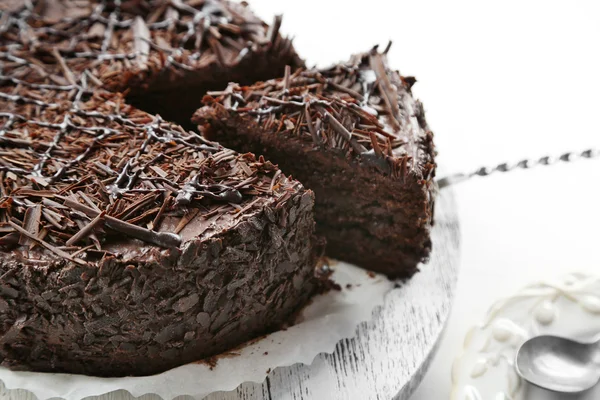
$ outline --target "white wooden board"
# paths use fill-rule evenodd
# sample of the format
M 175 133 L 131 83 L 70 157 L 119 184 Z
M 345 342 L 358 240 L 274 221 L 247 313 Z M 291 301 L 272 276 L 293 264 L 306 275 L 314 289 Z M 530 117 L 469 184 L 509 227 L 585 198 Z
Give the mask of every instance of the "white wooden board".
M 339 342 L 333 354 L 323 354 L 317 357 L 312 365 L 297 364 L 290 367 L 276 368 L 263 383 L 243 383 L 236 391 L 215 393 L 204 400 L 259 400 L 356 399 L 360 400 L 391 399 L 404 400 L 408 399 L 422 378 L 434 353 L 448 317 L 453 299 L 458 267 L 460 238 L 456 207 L 451 189 L 445 189 L 438 195 L 433 233 L 433 250 L 430 262 L 422 266 L 420 272 L 408 281 L 388 294 L 384 307 L 375 311 L 373 320 L 358 327 L 356 337 Z M 0 400 L 33 400 L 34 396 L 23 390 L 7 390 L 0 385 Z M 134 397 L 122 391 L 88 399 L 99 400 L 130 400 Z M 157 396 L 148 395 L 138 398 L 142 400 L 157 400 Z

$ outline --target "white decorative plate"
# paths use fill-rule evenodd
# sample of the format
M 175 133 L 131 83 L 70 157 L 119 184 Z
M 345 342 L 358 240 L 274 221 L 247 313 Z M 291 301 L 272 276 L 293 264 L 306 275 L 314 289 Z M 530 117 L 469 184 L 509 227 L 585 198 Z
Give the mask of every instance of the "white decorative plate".
M 591 340 L 600 333 L 600 277 L 591 276 L 584 274 L 571 274 L 555 282 L 537 283 L 526 287 L 513 296 L 502 300 L 493 305 L 482 324 L 471 329 L 465 337 L 463 353 L 455 360 L 452 370 L 453 389 L 450 400 L 532 400 L 569 399 L 588 400 L 600 398 L 600 385 L 585 393 L 570 396 L 552 393 L 529 385 L 520 379 L 514 369 L 514 360 L 517 349 L 526 340 L 539 334 L 553 334 L 586 341 Z

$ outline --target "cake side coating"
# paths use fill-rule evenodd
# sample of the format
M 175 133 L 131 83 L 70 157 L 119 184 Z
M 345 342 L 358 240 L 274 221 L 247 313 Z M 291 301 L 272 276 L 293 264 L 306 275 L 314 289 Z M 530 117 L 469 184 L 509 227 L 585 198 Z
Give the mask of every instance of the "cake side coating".
M 382 53 L 375 48 L 370 52 L 354 56 L 346 63 L 323 69 L 287 69 L 284 77 L 246 86 L 233 84 L 223 91 L 209 93 L 205 100 L 206 106 L 196 112 L 193 119 L 206 136 L 241 151 L 252 151 L 276 162 L 282 170 L 298 179 L 315 192 L 317 229 L 328 240 L 328 254 L 392 276 L 409 276 L 416 271 L 417 264 L 427 259 L 431 246 L 429 233 L 433 218 L 435 162 L 434 157 L 433 135 L 426 122 L 422 104 L 413 98 L 411 88 L 416 80 L 389 69 L 386 58 L 387 49 Z
M 224 352 L 246 341 L 285 326 L 315 291 L 314 270 L 316 255 L 308 244 L 313 240 L 312 193 L 296 193 L 285 201 L 265 206 L 262 211 L 247 217 L 236 226 L 209 239 L 189 241 L 182 249 L 145 248 L 142 257 L 109 252 L 97 261 L 83 265 L 50 257 L 32 260 L 32 252 L 14 251 L 0 259 L 0 365 L 19 370 L 78 373 L 100 376 L 149 375 Z
M 11 368 L 111 376 L 151 374 L 220 353 L 261 334 L 281 328 L 315 291 L 314 270 L 320 248 L 314 236 L 313 194 L 296 181 L 287 178 L 274 165 L 250 154 L 239 154 L 125 103 L 122 95 L 101 90 L 83 78 L 78 85 L 42 84 L 13 79 L 0 86 L 0 307 L 0 364 Z
M 233 81 L 247 84 L 282 74 L 285 64 L 300 67 L 304 63 L 297 55 L 290 40 L 280 35 L 281 17 L 277 16 L 270 26 L 255 16 L 246 4 L 221 0 L 183 0 L 171 1 L 153 0 L 142 2 L 134 0 L 106 1 L 34 0 L 30 2 L 16 0 L 0 5 L 0 59 L 4 64 L 2 80 L 7 77 L 35 81 L 50 80 L 59 84 L 76 84 L 82 76 L 111 91 L 127 93 L 128 103 L 151 113 L 157 113 L 167 120 L 186 125 L 195 109 L 199 107 L 202 96 L 207 90 L 222 87 Z

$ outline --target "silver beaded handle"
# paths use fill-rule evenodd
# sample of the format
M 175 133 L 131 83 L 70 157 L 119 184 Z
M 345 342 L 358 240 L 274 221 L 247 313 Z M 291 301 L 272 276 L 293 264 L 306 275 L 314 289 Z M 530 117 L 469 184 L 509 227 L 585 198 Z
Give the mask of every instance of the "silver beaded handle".
M 529 169 L 539 165 L 546 166 L 555 164 L 561 162 L 571 162 L 582 159 L 592 159 L 600 156 L 600 150 L 591 148 L 580 152 L 567 152 L 557 157 L 547 156 L 542 157 L 536 160 L 529 159 L 525 159 L 513 164 L 505 163 L 499 164 L 493 167 L 482 167 L 469 173 L 460 173 L 449 175 L 437 180 L 438 185 L 440 189 L 449 186 L 457 184 L 476 176 L 488 176 L 496 172 L 508 172 L 517 169 Z

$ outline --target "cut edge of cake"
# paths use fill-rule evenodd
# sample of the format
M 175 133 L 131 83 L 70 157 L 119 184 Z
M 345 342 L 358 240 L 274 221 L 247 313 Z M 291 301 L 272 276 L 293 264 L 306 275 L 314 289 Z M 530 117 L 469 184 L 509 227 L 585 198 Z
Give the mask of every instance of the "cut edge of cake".
M 431 249 L 430 230 L 433 221 L 435 169 L 433 135 L 426 122 L 422 103 L 413 98 L 411 89 L 416 80 L 389 69 L 386 57 L 389 46 L 381 53 L 377 47 L 368 52 L 352 56 L 348 62 L 321 69 L 286 69 L 283 77 L 246 86 L 231 84 L 226 90 L 208 93 L 204 100 L 206 105 L 194 114 L 193 120 L 205 136 L 237 150 L 254 152 L 276 163 L 284 172 L 293 176 L 316 193 L 315 215 L 318 233 L 327 239 L 329 255 L 393 277 L 408 277 L 416 271 L 419 262 L 426 261 Z

